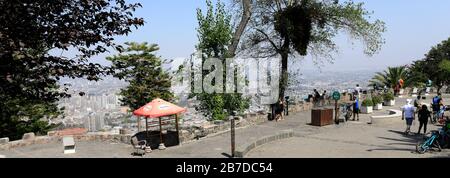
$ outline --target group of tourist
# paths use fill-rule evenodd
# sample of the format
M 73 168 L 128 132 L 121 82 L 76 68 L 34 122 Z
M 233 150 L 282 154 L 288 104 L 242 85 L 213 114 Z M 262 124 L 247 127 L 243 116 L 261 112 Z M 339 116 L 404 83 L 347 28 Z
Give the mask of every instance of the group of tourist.
M 324 106 L 328 104 L 330 104 L 326 102 L 329 101 L 329 96 L 326 90 L 324 90 L 322 94 L 319 93 L 317 89 L 315 89 L 313 90 L 314 94 L 312 96 L 313 104 L 314 102 L 314 107 Z
M 406 120 L 406 129 L 405 134 L 409 134 L 411 131 L 411 127 L 416 117 L 416 113 L 420 124 L 419 127 L 418 134 L 420 134 L 423 127 L 424 135 L 427 131 L 427 127 L 428 123 L 432 118 L 432 114 L 434 115 L 439 113 L 441 111 L 441 107 L 443 107 L 443 101 L 440 92 L 437 96 L 433 97 L 432 102 L 431 109 L 432 107 L 432 113 L 429 109 L 428 106 L 424 104 L 420 104 L 420 100 L 421 98 L 420 94 L 414 102 L 414 105 L 412 105 L 412 100 L 408 99 L 405 105 L 401 108 L 402 110 L 402 120 Z

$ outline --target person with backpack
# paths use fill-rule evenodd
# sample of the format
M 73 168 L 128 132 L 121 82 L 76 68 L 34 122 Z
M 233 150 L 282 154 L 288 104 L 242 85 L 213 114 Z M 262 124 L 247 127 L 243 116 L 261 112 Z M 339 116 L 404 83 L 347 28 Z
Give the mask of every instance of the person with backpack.
M 439 92 L 438 95 L 433 98 L 432 101 L 432 107 L 433 115 L 435 115 L 440 111 L 442 102 L 441 94 Z

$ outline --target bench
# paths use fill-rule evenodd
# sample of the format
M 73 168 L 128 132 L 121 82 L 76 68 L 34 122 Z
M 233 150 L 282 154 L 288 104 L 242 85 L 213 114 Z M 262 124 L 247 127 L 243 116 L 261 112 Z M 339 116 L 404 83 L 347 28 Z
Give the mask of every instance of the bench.
M 388 115 L 372 116 L 370 118 L 369 124 L 372 124 L 374 119 L 384 119 L 395 118 L 402 117 L 402 111 L 393 109 L 388 110 L 389 114 Z
M 76 148 L 74 138 L 70 136 L 71 137 L 64 137 L 63 140 L 64 154 L 72 154 L 76 153 L 75 148 Z

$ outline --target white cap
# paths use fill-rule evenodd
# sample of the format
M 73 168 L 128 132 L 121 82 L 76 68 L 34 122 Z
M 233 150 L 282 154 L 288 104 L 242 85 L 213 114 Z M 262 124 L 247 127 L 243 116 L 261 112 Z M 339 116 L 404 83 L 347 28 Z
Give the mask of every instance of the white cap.
M 407 99 L 406 102 L 407 104 L 411 104 L 412 100 L 411 99 Z

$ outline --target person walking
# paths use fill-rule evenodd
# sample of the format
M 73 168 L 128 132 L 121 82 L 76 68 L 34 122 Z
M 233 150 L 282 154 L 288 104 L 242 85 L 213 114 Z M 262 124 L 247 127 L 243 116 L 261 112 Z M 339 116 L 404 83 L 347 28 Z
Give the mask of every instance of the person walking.
M 359 120 L 359 115 L 360 109 L 359 102 L 359 98 L 355 96 L 354 98 L 353 107 L 353 120 L 354 122 L 356 117 L 358 122 Z
M 433 98 L 432 101 L 432 108 L 433 114 L 432 112 L 433 116 L 432 121 L 434 124 L 437 120 L 438 114 L 440 112 L 442 103 L 442 98 L 440 93 L 438 93 L 438 95 Z
M 420 124 L 418 132 L 419 135 L 423 126 L 424 130 L 424 134 L 426 134 L 427 130 L 427 125 L 429 120 L 427 119 L 431 119 L 431 112 L 429 111 L 427 106 L 426 105 L 422 105 L 422 106 L 418 113 L 418 116 Z
M 405 134 L 409 134 L 411 130 L 411 125 L 412 127 L 413 122 L 415 119 L 415 111 L 416 111 L 415 107 L 411 104 L 412 100 L 411 99 L 407 99 L 406 104 L 401 108 L 402 112 L 402 120 L 405 120 L 406 118 L 406 129 Z

